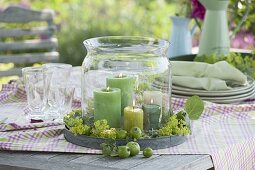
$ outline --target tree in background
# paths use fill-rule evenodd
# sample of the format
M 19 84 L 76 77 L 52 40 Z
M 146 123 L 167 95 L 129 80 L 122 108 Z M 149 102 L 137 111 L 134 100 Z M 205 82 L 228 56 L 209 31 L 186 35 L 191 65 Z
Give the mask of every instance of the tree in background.
M 255 48 L 255 0 L 231 0 L 230 3 L 229 8 L 229 12 L 230 30 L 232 30 L 233 36 L 232 43 L 232 47 L 239 48 L 248 49 L 246 48 L 251 49 Z M 243 17 L 245 15 L 241 29 L 235 29 L 240 22 Z

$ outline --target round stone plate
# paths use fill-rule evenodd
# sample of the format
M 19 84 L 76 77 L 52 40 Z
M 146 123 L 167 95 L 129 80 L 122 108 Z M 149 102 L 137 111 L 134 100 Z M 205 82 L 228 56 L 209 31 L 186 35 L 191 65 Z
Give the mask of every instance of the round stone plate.
M 183 136 L 169 136 L 165 137 L 162 137 L 146 139 L 141 139 L 137 141 L 139 144 L 142 150 L 147 147 L 150 147 L 155 150 L 156 149 L 160 149 L 167 148 L 181 144 L 185 141 L 186 141 L 187 137 Z M 107 139 L 101 138 L 92 137 L 84 135 L 78 135 L 76 136 L 72 133 L 66 128 L 64 130 L 64 136 L 67 141 L 74 144 L 85 147 L 90 148 L 97 149 L 101 149 L 100 146 L 101 143 L 107 142 Z M 116 144 L 119 146 L 120 145 L 126 145 L 127 141 L 128 140 L 116 140 Z

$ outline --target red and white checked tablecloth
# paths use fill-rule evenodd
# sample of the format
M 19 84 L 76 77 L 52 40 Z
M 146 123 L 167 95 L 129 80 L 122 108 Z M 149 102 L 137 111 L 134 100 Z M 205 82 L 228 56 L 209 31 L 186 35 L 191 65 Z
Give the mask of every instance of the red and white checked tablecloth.
M 155 154 L 211 154 L 215 169 L 255 169 L 255 99 L 244 104 L 232 105 L 217 104 L 206 102 L 206 106 L 201 118 L 200 120 L 193 121 L 193 131 L 192 135 L 188 136 L 188 140 L 182 144 L 171 148 L 156 150 Z M 0 150 L 42 151 L 53 152 L 68 152 L 100 154 L 101 151 L 93 149 L 77 146 L 66 141 L 63 136 L 63 130 L 64 126 L 60 123 L 56 122 L 30 123 L 25 119 L 26 97 L 22 84 L 16 83 L 5 85 L 0 93 Z M 173 98 L 172 103 L 173 109 L 177 110 L 183 107 L 186 99 L 181 99 Z M 79 107 L 81 103 L 77 102 L 72 103 L 74 107 Z

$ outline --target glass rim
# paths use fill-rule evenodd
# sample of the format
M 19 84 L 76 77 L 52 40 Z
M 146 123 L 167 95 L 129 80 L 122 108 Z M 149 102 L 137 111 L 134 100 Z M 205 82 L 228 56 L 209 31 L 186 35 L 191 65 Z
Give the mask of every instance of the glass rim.
M 43 64 L 42 67 L 45 68 L 57 67 L 60 68 L 70 68 L 73 66 L 71 64 L 61 63 L 45 63 L 47 64 Z
M 166 40 L 158 38 L 147 37 L 139 36 L 104 36 L 100 37 L 96 37 L 84 40 L 83 43 L 86 48 L 90 49 L 104 47 L 100 45 L 104 44 L 99 41 L 102 40 L 109 40 L 107 41 L 114 40 L 122 40 L 123 42 L 120 43 L 128 45 L 128 43 L 124 41 L 123 40 L 129 40 L 137 43 L 134 44 L 137 45 L 144 45 L 151 46 L 151 48 L 153 44 L 155 45 L 152 51 L 167 49 L 170 45 L 170 42 Z M 118 44 L 117 46 L 113 46 L 117 49 L 122 47 Z M 143 43 L 146 42 L 148 43 Z
M 31 67 L 33 66 L 29 67 L 22 68 L 22 72 L 25 73 L 39 72 L 42 72 L 43 70 L 43 68 L 41 67 Z

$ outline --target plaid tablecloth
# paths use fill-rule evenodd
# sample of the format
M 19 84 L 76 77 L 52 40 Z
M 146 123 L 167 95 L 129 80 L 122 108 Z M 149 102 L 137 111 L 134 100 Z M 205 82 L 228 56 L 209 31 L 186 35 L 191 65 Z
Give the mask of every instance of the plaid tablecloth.
M 229 105 L 217 104 L 206 102 L 206 107 L 200 120 L 193 121 L 193 134 L 188 137 L 187 141 L 180 145 L 174 147 L 153 151 L 157 154 L 210 154 L 214 163 L 215 169 L 255 169 L 255 101 L 250 101 L 244 104 L 234 105 Z M 87 153 L 100 154 L 102 151 L 78 146 L 70 143 L 65 140 L 63 134 L 63 130 L 64 126 L 60 123 L 52 121 L 51 122 L 31 123 L 25 119 L 26 113 L 26 96 L 22 84 L 18 83 L 11 83 L 13 84 L 4 85 L 2 90 L 0 93 L 0 149 L 3 150 L 40 151 L 55 152 L 66 152 Z M 185 102 L 185 99 L 181 99 L 173 98 L 172 103 L 174 111 L 182 108 Z M 76 101 L 72 105 L 77 108 L 81 105 Z

